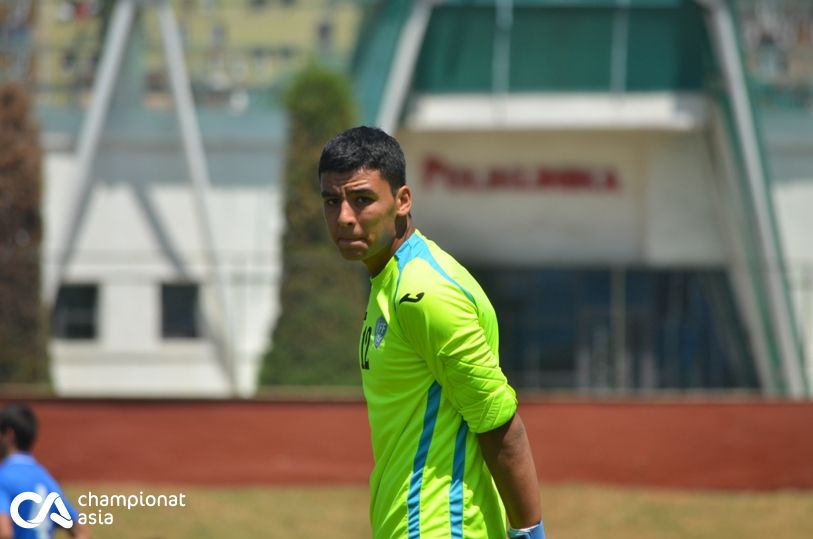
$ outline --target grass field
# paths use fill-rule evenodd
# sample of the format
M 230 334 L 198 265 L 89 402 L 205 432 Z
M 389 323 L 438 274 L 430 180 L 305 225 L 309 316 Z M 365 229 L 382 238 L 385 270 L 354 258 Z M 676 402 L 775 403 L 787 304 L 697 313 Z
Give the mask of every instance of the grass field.
M 808 539 L 813 536 L 813 491 L 789 491 L 770 493 L 714 492 L 685 492 L 572 485 L 543 487 L 542 492 L 545 519 L 549 537 L 556 539 L 572 538 L 583 539 L 762 539 L 766 537 L 781 539 Z M 156 508 L 112 509 L 114 524 L 91 526 L 93 537 L 98 539 L 231 538 L 237 537 L 277 539 L 295 537 L 329 537 L 333 539 L 359 539 L 371 537 L 367 519 L 367 489 L 359 486 L 345 487 L 179 488 L 138 485 L 73 485 L 65 489 L 74 504 L 79 495 L 90 490 L 95 494 L 169 494 L 181 492 L 186 494 L 187 508 Z

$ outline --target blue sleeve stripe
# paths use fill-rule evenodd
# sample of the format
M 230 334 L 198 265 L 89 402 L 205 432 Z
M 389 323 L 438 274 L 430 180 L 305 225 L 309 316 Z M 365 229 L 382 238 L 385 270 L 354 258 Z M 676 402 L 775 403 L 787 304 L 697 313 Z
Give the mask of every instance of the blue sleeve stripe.
M 468 430 L 468 426 L 465 420 L 461 419 L 461 423 L 456 436 L 452 476 L 449 498 L 450 504 L 450 515 L 451 539 L 463 539 L 463 505 L 464 499 L 463 486 L 463 482 L 465 467 L 466 445 L 466 441 Z
M 437 382 L 433 382 L 428 391 L 423 427 L 413 465 L 413 470 L 410 480 L 407 502 L 408 516 L 408 539 L 420 539 L 420 500 L 423 475 L 438 413 L 441 393 L 441 387 Z

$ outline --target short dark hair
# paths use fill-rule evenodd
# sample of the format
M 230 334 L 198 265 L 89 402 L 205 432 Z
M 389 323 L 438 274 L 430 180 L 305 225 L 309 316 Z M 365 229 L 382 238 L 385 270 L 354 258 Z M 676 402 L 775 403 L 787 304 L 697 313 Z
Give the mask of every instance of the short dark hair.
M 405 161 L 404 154 L 397 140 L 379 128 L 364 126 L 359 126 L 347 130 L 335 136 L 324 147 L 320 157 L 318 171 L 319 177 L 325 172 L 347 173 L 363 169 L 376 170 L 387 180 L 393 191 L 406 184 Z
M 29 451 L 33 445 L 36 438 L 38 427 L 38 422 L 36 416 L 30 406 L 21 402 L 15 402 L 7 405 L 0 412 L 0 432 L 4 432 L 10 429 L 15 433 L 16 448 L 22 451 Z

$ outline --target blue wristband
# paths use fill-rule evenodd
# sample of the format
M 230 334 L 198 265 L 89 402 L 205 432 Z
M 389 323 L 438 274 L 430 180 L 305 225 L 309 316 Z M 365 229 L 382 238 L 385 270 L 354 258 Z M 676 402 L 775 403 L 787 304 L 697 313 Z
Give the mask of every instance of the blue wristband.
M 541 521 L 533 527 L 521 530 L 517 530 L 509 527 L 508 535 L 510 539 L 545 539 L 545 533 L 542 521 Z

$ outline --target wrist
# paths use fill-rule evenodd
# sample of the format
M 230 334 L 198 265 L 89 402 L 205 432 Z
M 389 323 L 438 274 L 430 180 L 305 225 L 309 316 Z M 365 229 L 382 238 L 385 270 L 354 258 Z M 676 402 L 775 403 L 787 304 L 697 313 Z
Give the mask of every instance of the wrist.
M 511 539 L 545 539 L 545 533 L 542 521 L 540 519 L 540 522 L 533 526 L 526 528 L 517 529 L 513 528 L 509 528 L 508 533 L 508 537 Z

